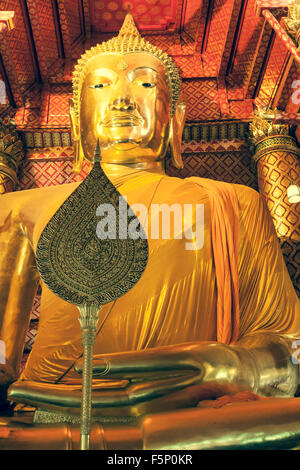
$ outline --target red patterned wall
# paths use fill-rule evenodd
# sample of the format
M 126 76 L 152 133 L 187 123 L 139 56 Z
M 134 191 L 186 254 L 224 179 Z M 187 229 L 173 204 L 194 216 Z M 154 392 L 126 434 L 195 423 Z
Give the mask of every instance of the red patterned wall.
M 34 71 L 31 47 L 29 42 L 26 27 L 26 23 L 24 11 L 21 7 L 23 0 L 5 0 L 0 2 L 1 10 L 11 10 L 15 11 L 15 18 L 14 16 L 15 28 L 5 35 L 9 46 L 9 55 L 10 53 L 16 70 L 18 83 L 22 92 L 29 88 L 29 86 L 33 84 L 36 79 L 35 71 Z
M 209 55 L 210 60 L 211 60 L 218 64 L 218 72 L 224 51 L 227 36 L 232 14 L 233 7 L 238 8 L 234 1 L 230 2 L 222 0 L 215 0 L 213 4 L 214 8 L 213 9 L 211 21 L 209 25 L 209 32 L 206 50 L 205 52 Z
M 261 80 L 261 75 L 263 76 L 264 65 L 266 56 L 268 52 L 272 31 L 270 26 L 267 22 L 263 27 L 257 29 L 260 33 L 259 39 L 257 42 L 255 53 L 252 58 L 252 63 L 248 64 L 244 78 L 245 90 L 245 94 L 246 98 L 254 98 L 259 92 L 259 84 Z M 251 60 L 251 55 L 248 55 L 249 59 Z M 252 41 L 255 41 L 254 37 Z
M 57 41 L 54 16 L 53 5 L 52 0 L 37 0 L 38 12 L 39 17 L 40 21 L 41 33 L 45 54 L 45 58 L 48 64 L 49 69 L 54 62 L 60 57 Z
M 233 64 L 232 73 L 234 75 L 238 78 L 240 83 L 245 83 L 246 80 L 251 68 L 256 49 L 259 44 L 260 33 L 264 23 L 264 19 L 256 17 L 255 10 L 255 0 L 248 0 L 247 7 L 243 21 L 243 22 L 240 26 L 241 30 L 238 44 Z
M 83 32 L 81 21 L 81 0 L 65 0 L 64 3 L 69 30 L 71 38 L 71 43 L 73 43 L 80 37 Z
M 288 104 L 291 99 L 292 92 L 296 90 L 292 88 L 292 84 L 293 80 L 297 78 L 299 79 L 299 70 L 297 65 L 294 61 L 293 63 L 288 76 L 285 82 L 281 95 L 278 105 L 278 109 L 285 109 L 287 102 Z M 297 110 L 297 106 L 294 105 L 296 108 Z
M 44 88 L 41 96 L 38 94 L 33 94 L 27 106 L 18 109 L 15 115 L 15 119 L 19 130 L 24 129 L 41 128 L 70 127 L 69 110 L 69 100 L 72 96 L 72 87 L 71 83 L 65 83 L 63 84 L 52 84 Z
M 86 176 L 89 166 L 86 164 L 81 175 L 74 175 L 72 172 L 73 154 L 74 155 L 73 147 L 67 147 L 63 148 L 32 149 L 28 152 L 27 157 L 23 164 L 21 171 L 21 177 L 19 187 L 20 190 L 64 184 L 82 180 Z
M 183 17 L 182 21 L 183 27 L 183 31 L 188 34 L 184 38 L 186 42 L 192 42 L 198 40 L 200 42 L 203 38 L 205 26 L 207 11 L 209 0 L 205 0 L 193 1 L 185 1 L 185 10 L 183 13 Z
M 127 5 L 131 5 L 131 10 L 136 20 L 137 25 L 141 31 L 148 30 L 164 31 L 165 29 L 174 30 L 176 14 L 176 0 L 136 0 L 132 1 L 116 0 L 90 0 L 91 21 L 93 30 L 102 32 L 117 31 L 120 29 L 127 9 Z
M 168 161 L 167 172 L 170 176 L 175 176 L 183 178 L 191 176 L 197 176 L 232 183 L 242 184 L 257 189 L 257 185 L 255 171 L 251 167 L 251 158 L 248 151 L 244 150 L 245 151 L 238 151 L 207 153 L 183 154 L 184 169 L 178 170 Z
M 221 116 L 220 111 L 217 83 L 216 79 L 206 80 L 190 80 L 183 82 L 182 91 L 184 97 L 187 103 L 187 120 L 193 121 L 194 120 L 205 120 L 220 119 Z
M 283 67 L 285 63 L 286 58 L 288 54 L 286 47 L 283 41 L 277 36 L 275 39 L 274 45 L 271 51 L 268 61 L 265 74 L 261 85 L 258 97 L 261 103 L 265 105 L 271 104 L 271 100 L 274 92 L 279 82 L 278 80 L 283 72 Z

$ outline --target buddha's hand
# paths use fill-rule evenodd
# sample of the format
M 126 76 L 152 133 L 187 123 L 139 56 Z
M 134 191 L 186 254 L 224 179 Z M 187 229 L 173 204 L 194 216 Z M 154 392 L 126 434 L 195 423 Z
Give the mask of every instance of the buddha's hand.
M 93 377 L 107 379 L 125 379 L 129 381 L 127 388 L 119 391 L 115 390 L 111 392 L 111 403 L 108 404 L 109 392 L 105 393 L 105 406 L 131 406 L 151 401 L 152 404 L 159 403 L 167 406 L 171 403 L 177 403 L 181 406 L 186 405 L 195 405 L 200 399 L 214 398 L 227 393 L 234 393 L 241 390 L 253 390 L 254 374 L 251 361 L 241 361 L 240 348 L 209 342 L 187 343 L 177 345 L 122 353 L 106 354 L 94 356 L 93 367 Z M 83 361 L 78 361 L 75 366 L 77 372 L 82 373 Z

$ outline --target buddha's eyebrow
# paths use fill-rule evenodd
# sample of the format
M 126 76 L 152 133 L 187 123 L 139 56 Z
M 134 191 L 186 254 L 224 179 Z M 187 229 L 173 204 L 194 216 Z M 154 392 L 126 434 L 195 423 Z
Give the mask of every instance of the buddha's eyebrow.
M 140 73 L 147 72 L 151 74 L 151 73 L 155 75 L 155 79 L 159 81 L 157 82 L 164 82 L 164 79 L 161 73 L 157 70 L 153 68 L 147 66 L 143 66 L 134 69 L 130 71 L 128 75 L 132 77 L 132 79 L 139 76 Z
M 116 73 L 113 69 L 104 67 L 101 67 L 89 73 L 87 76 L 93 79 L 96 79 L 103 76 L 104 75 L 112 76 L 113 75 Z
M 146 66 L 142 66 L 137 68 L 136 68 L 131 71 L 133 73 L 135 73 L 141 71 L 151 71 L 155 73 L 156 74 L 160 73 L 156 70 L 150 67 Z

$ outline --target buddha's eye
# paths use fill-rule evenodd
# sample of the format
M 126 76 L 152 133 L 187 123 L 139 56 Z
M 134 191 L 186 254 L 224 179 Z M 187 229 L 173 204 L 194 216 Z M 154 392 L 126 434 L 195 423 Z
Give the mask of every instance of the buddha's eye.
M 142 85 L 143 87 L 148 88 L 152 88 L 156 85 L 153 83 L 147 82 L 143 82 Z
M 91 85 L 90 88 L 99 89 L 109 86 L 109 83 L 98 83 L 100 84 Z

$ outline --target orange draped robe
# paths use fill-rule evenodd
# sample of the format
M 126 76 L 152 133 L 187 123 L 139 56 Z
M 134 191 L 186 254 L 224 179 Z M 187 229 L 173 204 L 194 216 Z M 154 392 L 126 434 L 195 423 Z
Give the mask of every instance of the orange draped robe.
M 222 183 L 196 177 L 182 179 L 141 171 L 129 175 L 111 179 L 130 205 L 140 203 L 150 208 L 151 204 L 194 204 L 204 204 L 204 246 L 194 250 L 187 250 L 185 236 L 168 239 L 149 239 L 149 261 L 142 278 L 129 292 L 113 303 L 103 306 L 100 315 L 101 329 L 97 336 L 94 350 L 96 354 L 135 350 L 196 341 L 217 341 L 233 343 L 248 335 L 260 332 L 279 333 L 291 338 L 300 337 L 300 314 L 299 303 L 288 274 L 268 211 L 264 202 L 257 192 L 245 186 Z M 63 383 L 78 377 L 72 366 L 82 352 L 81 331 L 78 319 L 79 312 L 76 307 L 60 299 L 43 284 L 38 334 L 21 379 L 53 383 L 59 381 Z M 10 205 L 18 209 L 24 224 L 28 227 L 34 250 L 45 226 L 55 212 L 76 187 L 78 183 L 8 194 L 2 201 L 0 212 L 4 213 L 3 201 L 7 211 Z

